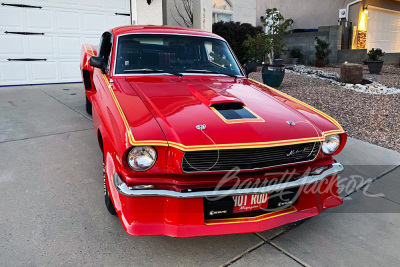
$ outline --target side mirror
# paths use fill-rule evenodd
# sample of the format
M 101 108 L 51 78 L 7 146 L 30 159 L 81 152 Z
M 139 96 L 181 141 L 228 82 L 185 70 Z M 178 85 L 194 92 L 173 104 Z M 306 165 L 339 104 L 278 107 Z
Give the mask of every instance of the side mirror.
M 106 68 L 106 64 L 103 58 L 98 57 L 94 56 L 93 55 L 90 59 L 89 64 L 93 67 L 101 69 L 103 73 L 105 72 Z
M 255 72 L 257 67 L 256 68 L 256 64 L 253 62 L 249 62 L 244 66 L 245 68 L 247 78 L 248 76 L 251 72 Z

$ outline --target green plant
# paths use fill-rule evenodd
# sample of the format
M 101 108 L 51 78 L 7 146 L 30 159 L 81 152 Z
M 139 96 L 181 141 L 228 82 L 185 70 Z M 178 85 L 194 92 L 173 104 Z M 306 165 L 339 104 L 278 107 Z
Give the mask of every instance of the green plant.
M 373 47 L 370 51 L 369 49 L 367 56 L 368 55 L 369 60 L 374 61 L 376 61 L 381 57 L 385 55 L 385 51 L 384 53 L 380 48 L 374 49 Z
M 263 33 L 263 30 L 261 26 L 255 27 L 250 24 L 246 23 L 234 22 L 221 22 L 213 23 L 213 33 L 217 34 L 224 38 L 228 42 L 241 64 L 246 63 L 249 59 L 246 57 L 247 51 L 246 47 L 243 46 L 243 42 L 247 39 L 247 36 L 255 37 L 259 33 Z
M 289 50 L 290 56 L 293 58 L 302 58 L 302 53 L 300 49 L 299 48 L 296 48 Z
M 317 59 L 323 59 L 327 58 L 332 51 L 329 47 L 330 43 L 327 42 L 318 38 L 319 37 L 315 37 L 316 41 L 317 41 L 317 45 L 315 45 L 316 54 L 315 52 L 315 54 Z
M 247 49 L 246 56 L 246 58 L 250 61 L 252 61 L 258 63 L 264 62 L 266 53 L 270 50 L 271 46 L 271 42 L 270 39 L 267 39 L 264 33 L 259 33 L 253 37 L 249 35 L 248 34 L 247 39 L 243 42 L 243 46 Z
M 266 36 L 270 41 L 270 45 L 268 53 L 269 55 L 270 64 L 272 64 L 272 59 L 277 58 L 283 53 L 286 53 L 286 44 L 283 40 L 283 36 L 291 33 L 292 31 L 287 29 L 292 25 L 293 21 L 292 19 L 285 19 L 282 15 L 276 8 L 266 9 L 266 16 L 261 18 L 261 21 L 266 28 Z

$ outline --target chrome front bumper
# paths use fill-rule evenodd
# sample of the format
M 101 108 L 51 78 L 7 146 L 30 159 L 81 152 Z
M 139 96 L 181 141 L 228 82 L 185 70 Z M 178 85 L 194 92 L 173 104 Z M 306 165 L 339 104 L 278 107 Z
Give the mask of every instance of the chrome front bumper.
M 301 178 L 297 180 L 284 183 L 274 184 L 256 188 L 245 188 L 241 189 L 219 190 L 213 191 L 179 192 L 170 190 L 154 189 L 134 189 L 127 186 L 127 184 L 122 181 L 116 172 L 113 176 L 113 181 L 116 188 L 119 193 L 125 196 L 132 197 L 140 197 L 157 196 L 177 198 L 199 198 L 214 197 L 233 196 L 240 195 L 259 194 L 272 192 L 316 183 L 320 182 L 326 178 L 340 173 L 345 168 L 338 162 L 323 167 L 327 167 L 320 173 L 315 174 L 311 173 L 307 176 Z

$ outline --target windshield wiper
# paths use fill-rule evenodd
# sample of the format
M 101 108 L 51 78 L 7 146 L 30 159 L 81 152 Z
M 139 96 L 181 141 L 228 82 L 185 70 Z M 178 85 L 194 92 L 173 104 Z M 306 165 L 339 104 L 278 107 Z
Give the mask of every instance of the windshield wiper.
M 217 74 L 224 75 L 235 78 L 236 80 L 238 76 L 233 74 L 224 73 L 216 71 L 209 70 L 197 69 L 186 69 L 185 72 L 190 73 L 202 73 Z
M 170 72 L 164 70 L 154 69 L 147 68 L 143 68 L 141 69 L 136 69 L 124 70 L 124 73 L 165 73 L 181 77 L 184 75 L 180 73 Z

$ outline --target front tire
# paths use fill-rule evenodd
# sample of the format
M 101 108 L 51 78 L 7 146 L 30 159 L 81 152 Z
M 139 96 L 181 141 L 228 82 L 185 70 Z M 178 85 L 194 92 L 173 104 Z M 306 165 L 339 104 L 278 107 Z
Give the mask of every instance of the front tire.
M 86 108 L 86 112 L 90 115 L 92 115 L 92 104 L 89 100 L 87 96 L 86 97 L 86 106 L 85 104 Z
M 105 204 L 107 209 L 111 215 L 117 215 L 117 213 L 114 207 L 111 199 L 109 195 L 107 186 L 106 182 L 105 169 L 105 165 L 103 160 L 103 178 L 104 186 Z

